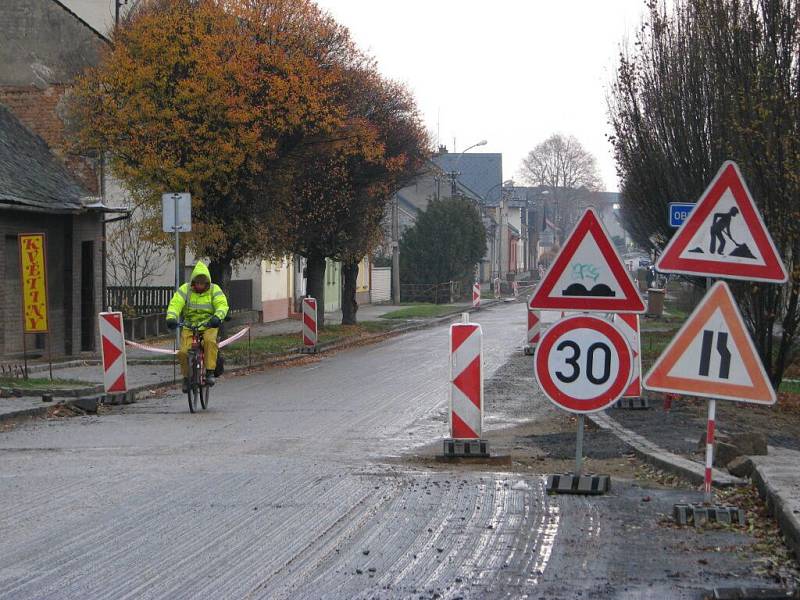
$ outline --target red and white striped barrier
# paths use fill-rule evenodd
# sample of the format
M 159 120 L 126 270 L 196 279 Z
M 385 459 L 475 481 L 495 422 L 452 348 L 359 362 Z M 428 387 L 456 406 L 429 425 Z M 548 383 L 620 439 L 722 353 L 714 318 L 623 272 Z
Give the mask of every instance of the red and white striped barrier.
M 528 345 L 535 346 L 538 344 L 541 334 L 541 321 L 537 312 L 528 308 L 528 315 L 527 338 Z
M 107 393 L 122 393 L 127 392 L 127 367 L 122 312 L 100 312 L 99 317 L 99 327 L 101 338 L 101 349 L 104 378 L 104 388 Z
M 482 360 L 482 331 L 479 324 L 469 323 L 458 323 L 450 326 L 450 430 L 452 439 L 480 439 L 483 422 L 483 383 Z
M 472 289 L 472 303 L 473 309 L 479 309 L 481 301 L 481 284 L 478 282 L 474 282 Z
M 307 297 L 303 299 L 302 305 L 303 325 L 302 331 L 303 335 L 303 344 L 305 349 L 310 350 L 315 350 L 318 342 L 317 311 L 317 302 L 315 298 Z
M 125 345 L 153 353 L 169 355 L 174 355 L 178 352 L 173 349 L 155 347 L 137 343 L 135 342 L 126 340 Z M 218 343 L 218 347 L 220 349 L 241 339 L 251 328 L 246 327 L 233 335 Z
M 624 335 L 631 349 L 633 359 L 631 380 L 622 397 L 627 398 L 631 397 L 638 398 L 642 396 L 641 371 L 641 359 L 640 338 L 639 315 L 635 314 L 615 314 L 613 320 L 614 323 Z

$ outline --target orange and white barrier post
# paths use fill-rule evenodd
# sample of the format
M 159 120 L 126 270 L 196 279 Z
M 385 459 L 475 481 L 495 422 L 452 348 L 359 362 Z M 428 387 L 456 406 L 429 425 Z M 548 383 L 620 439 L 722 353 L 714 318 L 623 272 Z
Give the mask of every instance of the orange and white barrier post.
M 629 384 L 622 396 L 615 405 L 616 408 L 646 409 L 650 407 L 648 399 L 642 396 L 641 361 L 640 332 L 639 314 L 613 314 L 613 322 L 623 334 L 630 347 L 633 359 L 631 377 Z
M 317 349 L 318 340 L 317 313 L 317 302 L 315 298 L 307 297 L 303 299 L 302 306 L 303 328 L 302 326 L 303 338 L 303 347 L 304 351 L 314 353 Z
M 541 320 L 539 314 L 528 306 L 527 315 L 527 343 L 523 350 L 526 355 L 533 355 L 535 351 L 535 348 L 539 341 L 541 334 Z
M 126 352 L 124 334 L 122 312 L 100 312 L 99 317 L 99 327 L 101 338 L 101 349 L 104 378 L 104 388 L 107 393 L 125 393 L 128 389 Z
M 640 330 L 639 321 L 639 315 L 635 314 L 616 314 L 614 318 L 614 323 L 622 332 L 629 344 L 634 360 L 632 367 L 631 383 L 623 394 L 623 398 L 630 397 L 639 398 L 642 394 L 641 368 Z
M 483 418 L 482 334 L 482 330 L 479 324 L 465 322 L 451 325 L 450 330 L 450 432 L 453 439 L 478 439 L 481 437 Z
M 481 301 L 481 286 L 480 282 L 474 282 L 472 289 L 472 305 L 473 309 L 479 309 Z

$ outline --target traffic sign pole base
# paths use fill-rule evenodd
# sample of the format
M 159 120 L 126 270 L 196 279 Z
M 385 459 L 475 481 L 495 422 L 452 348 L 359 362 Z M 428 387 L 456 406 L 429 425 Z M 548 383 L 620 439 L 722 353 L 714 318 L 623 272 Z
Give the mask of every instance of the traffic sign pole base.
M 697 504 L 675 504 L 673 510 L 673 517 L 676 523 L 680 525 L 692 525 L 699 527 L 709 523 L 719 523 L 745 525 L 745 511 L 735 506 L 728 506 Z
M 621 409 L 641 410 L 650 408 L 650 404 L 648 399 L 643 397 L 637 397 L 633 398 L 620 398 L 613 406 L 614 408 Z
M 523 351 L 524 355 L 531 356 L 535 354 L 535 352 L 536 346 L 528 344 L 523 347 Z
M 610 492 L 611 482 L 609 475 L 595 475 L 589 474 L 577 476 L 571 473 L 565 474 L 553 474 L 547 476 L 546 493 L 551 494 L 597 495 L 604 494 Z
M 443 443 L 443 453 L 445 457 L 473 457 L 486 458 L 490 456 L 489 449 L 489 445 L 486 440 L 478 439 L 458 439 L 446 438 Z
M 316 346 L 308 346 L 310 347 L 305 347 L 301 348 L 300 352 L 304 354 L 316 354 L 318 350 Z

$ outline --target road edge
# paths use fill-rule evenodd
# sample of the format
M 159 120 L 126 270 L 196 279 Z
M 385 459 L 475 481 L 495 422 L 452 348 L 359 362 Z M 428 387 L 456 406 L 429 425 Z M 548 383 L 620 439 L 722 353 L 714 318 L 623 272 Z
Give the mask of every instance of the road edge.
M 595 425 L 604 430 L 609 431 L 634 450 L 635 454 L 646 462 L 668 472 L 681 476 L 697 486 L 703 484 L 705 469 L 703 465 L 668 451 L 648 440 L 644 437 L 624 427 L 609 415 L 600 411 L 600 413 L 590 413 L 586 415 Z M 712 481 L 715 486 L 721 488 L 743 485 L 747 484 L 746 480 L 733 476 L 715 468 L 712 472 Z

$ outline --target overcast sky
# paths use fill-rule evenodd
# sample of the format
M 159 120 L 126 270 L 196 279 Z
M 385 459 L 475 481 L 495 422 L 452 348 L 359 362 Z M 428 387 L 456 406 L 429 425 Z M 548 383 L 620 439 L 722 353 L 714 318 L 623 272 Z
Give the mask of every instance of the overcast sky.
M 460 151 L 485 138 L 489 144 L 473 151 L 502 152 L 504 179 L 517 178 L 520 163 L 529 150 L 555 132 L 575 135 L 597 158 L 607 191 L 618 190 L 611 149 L 608 141 L 606 93 L 615 68 L 621 44 L 633 35 L 642 18 L 643 0 L 317 0 L 320 5 L 349 27 L 356 42 L 378 59 L 382 73 L 406 83 L 414 93 L 432 136 L 451 151 Z M 114 0 L 61 0 L 99 27 L 110 22 Z

